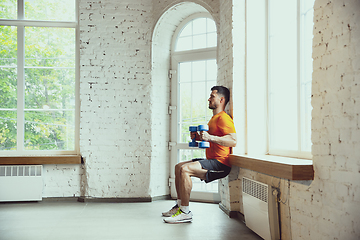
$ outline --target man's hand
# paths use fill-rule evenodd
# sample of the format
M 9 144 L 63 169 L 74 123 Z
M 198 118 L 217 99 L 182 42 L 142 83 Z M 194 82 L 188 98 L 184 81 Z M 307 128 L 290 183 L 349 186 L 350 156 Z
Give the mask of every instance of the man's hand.
M 194 139 L 194 137 L 196 141 L 199 141 L 200 139 L 200 137 L 198 133 L 196 132 L 191 132 L 191 136 L 190 134 L 191 139 Z
M 210 139 L 210 134 L 206 131 L 200 131 L 200 135 L 199 133 L 200 139 L 202 141 L 208 141 L 209 143 Z

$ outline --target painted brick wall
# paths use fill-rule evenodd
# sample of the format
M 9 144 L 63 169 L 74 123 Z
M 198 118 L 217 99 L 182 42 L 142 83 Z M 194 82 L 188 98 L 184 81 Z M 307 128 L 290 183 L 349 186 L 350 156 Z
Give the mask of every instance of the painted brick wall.
M 86 174 L 82 176 L 83 192 L 84 196 L 106 198 L 149 197 L 150 162 L 151 152 L 151 91 L 150 62 L 152 18 L 152 5 L 150 1 L 143 0 L 123 1 L 101 0 L 103 1 L 80 1 L 79 5 L 80 17 L 80 97 L 81 101 L 80 144 L 81 153 L 85 159 Z
M 218 77 L 217 81 L 218 85 L 222 85 L 228 87 L 232 91 L 232 86 L 233 78 L 232 73 L 233 66 L 232 29 L 232 1 L 222 1 L 220 5 L 220 29 L 218 39 Z M 235 197 L 237 202 L 241 195 L 236 195 L 234 190 L 232 195 L 230 186 L 233 181 L 233 170 L 230 176 L 219 180 L 220 188 L 221 204 L 230 210 L 235 211 L 231 206 L 231 197 Z M 229 111 L 229 105 L 232 105 L 232 98 L 229 103 L 226 110 L 228 114 L 233 115 Z M 236 187 L 240 184 L 237 182 Z
M 79 0 L 80 49 L 80 98 L 81 102 L 80 125 L 80 151 L 86 162 L 83 166 L 59 166 L 51 165 L 43 167 L 47 174 L 44 178 L 44 197 L 61 197 L 82 196 L 108 198 L 148 197 L 159 196 L 168 194 L 169 160 L 167 148 L 167 143 L 169 136 L 169 116 L 166 109 L 169 104 L 169 89 L 166 64 L 151 61 L 153 56 L 169 59 L 169 50 L 158 51 L 153 55 L 151 51 L 154 45 L 160 46 L 169 39 L 158 37 L 157 42 L 153 42 L 152 35 L 157 21 L 164 12 L 183 1 L 164 0 L 160 1 L 137 0 L 133 1 L 116 1 L 112 0 L 86 1 Z M 217 22 L 219 1 L 215 0 L 193 0 L 211 12 Z M 187 10 L 180 13 L 175 6 L 172 16 L 176 14 L 179 19 L 184 18 Z M 167 28 L 168 36 L 171 36 L 176 26 L 166 24 L 162 28 Z M 162 66 L 157 69 L 156 64 Z
M 42 175 L 43 179 L 43 198 L 60 197 L 77 197 L 81 195 L 80 188 L 81 180 L 81 176 L 83 172 L 83 168 L 78 165 L 43 165 L 43 171 Z
M 292 239 L 360 239 L 360 233 L 360 137 L 360 127 L 359 123 L 360 101 L 360 1 L 354 0 L 334 1 L 316 0 L 314 8 L 313 73 L 312 96 L 312 125 L 313 159 L 315 171 L 315 179 L 310 185 L 291 182 L 290 200 Z

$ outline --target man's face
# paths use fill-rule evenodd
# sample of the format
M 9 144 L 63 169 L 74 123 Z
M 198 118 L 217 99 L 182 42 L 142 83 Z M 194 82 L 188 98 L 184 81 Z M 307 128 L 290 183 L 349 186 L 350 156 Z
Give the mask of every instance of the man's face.
M 219 106 L 220 106 L 221 97 L 217 94 L 217 90 L 213 90 L 210 95 L 209 100 L 208 98 L 209 104 L 209 109 L 215 109 Z

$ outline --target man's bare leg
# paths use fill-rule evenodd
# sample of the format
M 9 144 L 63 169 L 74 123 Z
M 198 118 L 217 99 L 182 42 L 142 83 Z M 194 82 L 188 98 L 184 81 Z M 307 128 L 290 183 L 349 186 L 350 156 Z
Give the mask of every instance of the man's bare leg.
M 194 162 L 190 161 L 185 164 L 181 165 L 180 169 L 179 188 L 180 197 L 182 206 L 189 206 L 189 201 L 190 195 L 192 188 L 192 182 L 191 178 L 192 176 L 197 177 L 204 180 L 206 177 L 207 170 L 202 168 L 201 164 L 197 161 Z
M 169 223 L 180 223 L 191 222 L 193 216 L 189 209 L 189 201 L 190 195 L 192 188 L 192 183 L 191 176 L 197 177 L 201 179 L 205 179 L 206 177 L 207 170 L 203 169 L 200 163 L 196 161 L 195 162 L 189 161 L 183 163 L 177 164 L 175 169 L 176 179 L 176 184 L 178 197 L 181 201 L 180 208 L 177 213 L 169 217 L 164 219 L 164 222 Z
M 175 166 L 175 184 L 177 195 L 177 199 L 181 199 L 181 194 L 180 187 L 181 181 L 180 177 L 181 178 L 180 174 L 182 166 L 185 164 L 191 163 L 193 161 L 188 161 L 179 163 Z

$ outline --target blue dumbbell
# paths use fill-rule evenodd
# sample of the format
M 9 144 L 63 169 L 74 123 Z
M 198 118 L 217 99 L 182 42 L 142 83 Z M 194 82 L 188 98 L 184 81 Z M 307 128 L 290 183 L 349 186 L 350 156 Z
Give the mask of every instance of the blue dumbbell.
M 190 143 L 189 141 L 189 147 L 194 147 L 205 148 L 209 148 L 210 146 L 209 142 L 203 141 L 199 142 L 201 143 L 196 142 L 196 140 L 194 137 Z M 208 131 L 208 125 L 200 125 L 198 126 L 190 126 L 189 129 L 190 132 L 204 131 Z
M 191 142 L 189 142 L 189 147 L 198 147 L 198 142 L 196 142 L 196 138 L 197 137 L 193 138 Z M 190 126 L 189 129 L 190 132 L 197 132 L 197 126 Z
M 208 148 L 210 147 L 210 143 L 206 141 L 202 141 L 198 144 L 199 146 L 199 148 Z M 199 125 L 198 127 L 198 131 L 207 131 L 209 130 L 208 125 Z

